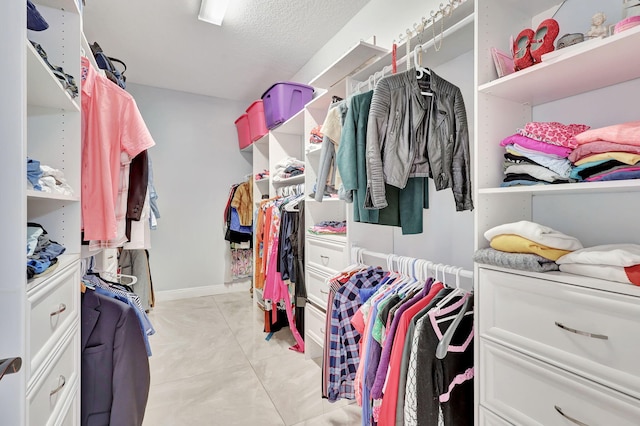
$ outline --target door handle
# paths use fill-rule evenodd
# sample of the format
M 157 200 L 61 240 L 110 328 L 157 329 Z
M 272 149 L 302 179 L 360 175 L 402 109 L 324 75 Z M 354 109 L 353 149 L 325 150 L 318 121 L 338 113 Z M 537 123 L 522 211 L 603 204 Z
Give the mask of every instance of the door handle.
M 16 373 L 20 370 L 22 363 L 22 359 L 19 357 L 12 358 L 0 359 L 0 381 L 4 376 L 6 374 L 11 374 Z

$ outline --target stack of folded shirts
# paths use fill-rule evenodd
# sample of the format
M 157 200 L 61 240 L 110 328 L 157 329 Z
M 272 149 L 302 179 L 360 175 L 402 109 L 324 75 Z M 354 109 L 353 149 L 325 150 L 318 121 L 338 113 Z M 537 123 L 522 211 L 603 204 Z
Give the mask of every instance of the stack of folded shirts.
M 474 256 L 475 262 L 486 263 L 516 269 L 538 272 L 542 272 L 559 269 L 555 261 L 559 258 L 583 247 L 579 240 L 574 237 L 564 234 L 549 227 L 528 221 L 519 221 L 498 226 L 486 231 L 484 236 L 490 243 L 491 248 L 478 250 Z
M 580 249 L 561 257 L 556 261 L 559 265 L 561 271 L 578 275 L 593 277 L 613 281 L 625 283 L 629 283 L 640 286 L 640 245 L 632 244 L 609 244 Z
M 274 175 L 272 179 L 275 181 L 279 181 L 300 175 L 304 174 L 304 162 L 295 158 L 291 157 L 286 157 L 275 165 Z
M 572 179 L 587 181 L 598 181 L 636 179 L 640 177 L 640 121 L 636 121 L 589 130 L 579 134 L 572 138 L 571 143 L 577 146 L 568 158 L 575 166 L 571 174 Z
M 582 124 L 571 124 L 567 125 L 557 122 L 530 122 L 514 134 L 501 141 L 501 146 L 505 146 L 504 180 L 501 186 L 534 185 L 571 182 L 571 164 L 567 158 L 576 145 L 575 136 L 589 129 L 589 126 Z

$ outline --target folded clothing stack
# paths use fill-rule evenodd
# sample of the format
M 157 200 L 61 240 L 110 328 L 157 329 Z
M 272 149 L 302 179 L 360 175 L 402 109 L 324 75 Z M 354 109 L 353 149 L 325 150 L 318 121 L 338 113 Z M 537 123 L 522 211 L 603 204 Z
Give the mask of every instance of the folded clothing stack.
M 640 121 L 635 121 L 589 130 L 574 136 L 571 141 L 576 147 L 567 158 L 572 162 L 574 167 L 570 177 L 575 180 L 586 181 L 602 181 L 636 179 L 640 177 Z
M 589 126 L 582 124 L 571 124 L 567 125 L 557 122 L 529 122 L 521 129 L 501 141 L 501 146 L 505 147 L 504 180 L 501 186 L 532 185 L 563 183 L 571 182 L 571 164 L 567 159 L 576 144 L 573 137 L 589 129 Z
M 273 181 L 279 181 L 296 176 L 304 174 L 304 162 L 295 158 L 291 157 L 286 157 L 275 165 L 274 175 L 272 178 Z
M 309 232 L 316 234 L 346 234 L 347 229 L 347 225 L 346 221 L 323 221 L 314 225 L 309 228 Z
M 563 256 L 555 261 L 559 265 L 560 271 L 569 273 L 636 285 L 640 287 L 640 245 L 632 244 L 606 244 L 577 250 Z
M 42 165 L 38 160 L 27 158 L 27 188 L 43 192 L 59 194 L 73 196 L 73 191 L 72 189 L 67 183 L 63 172 L 57 169 L 54 169 L 46 165 Z
M 479 249 L 474 256 L 474 261 L 504 267 L 535 272 L 542 272 L 559 269 L 555 261 L 559 258 L 583 247 L 579 240 L 574 237 L 564 234 L 549 227 L 528 221 L 521 221 L 497 226 L 486 231 L 484 236 L 490 243 L 491 248 Z

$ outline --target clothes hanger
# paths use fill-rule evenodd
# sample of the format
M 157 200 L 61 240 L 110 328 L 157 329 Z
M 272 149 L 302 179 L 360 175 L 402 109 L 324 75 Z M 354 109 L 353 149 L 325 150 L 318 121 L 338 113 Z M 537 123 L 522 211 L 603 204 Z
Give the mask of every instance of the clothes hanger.
M 438 344 L 436 348 L 436 358 L 441 360 L 445 358 L 448 351 L 449 346 L 453 336 L 457 328 L 464 317 L 467 313 L 467 309 L 470 303 L 472 298 L 469 292 L 467 294 L 462 307 L 456 316 L 453 322 L 447 329 L 442 338 Z
M 414 64 L 417 74 L 417 78 L 418 80 L 422 79 L 425 75 L 425 74 L 429 76 L 431 75 L 431 71 L 428 69 L 421 66 L 418 55 L 422 50 L 422 44 L 417 44 L 419 45 L 416 45 L 413 52 L 414 60 Z
M 456 284 L 456 291 L 458 291 L 460 295 L 461 294 L 468 294 L 469 292 L 464 289 L 460 286 L 460 274 L 463 269 L 462 267 L 457 267 L 459 268 L 455 268 Z M 448 321 L 455 318 L 457 314 L 456 315 L 440 318 L 436 320 L 436 323 L 439 323 Z M 473 314 L 474 312 L 472 309 L 464 314 L 465 315 Z

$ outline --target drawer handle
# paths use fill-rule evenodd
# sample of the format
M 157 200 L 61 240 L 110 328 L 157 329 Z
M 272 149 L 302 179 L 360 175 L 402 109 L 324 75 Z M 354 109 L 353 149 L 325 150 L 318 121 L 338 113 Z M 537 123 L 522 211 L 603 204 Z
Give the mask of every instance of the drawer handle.
M 320 293 L 327 295 L 329 294 L 329 291 L 324 290 L 320 289 Z
M 608 336 L 600 334 L 591 333 L 582 331 L 568 327 L 556 321 L 555 324 L 558 327 L 565 330 L 576 334 L 585 336 L 597 339 L 608 340 Z
M 325 329 L 324 328 L 320 328 L 321 333 L 324 334 L 325 334 Z
M 323 262 L 322 263 L 326 266 L 328 264 L 329 260 L 329 256 L 320 255 L 320 259 L 321 258 Z
M 65 311 L 66 311 L 66 306 L 64 303 L 60 303 L 58 310 L 51 313 L 50 314 L 51 317 L 53 317 L 57 315 L 59 315 Z
M 66 383 L 66 380 L 64 376 L 60 375 L 58 381 L 58 382 L 62 381 L 62 383 L 55 389 L 50 392 L 50 397 L 56 394 L 62 390 Z
M 589 425 L 585 423 L 571 417 L 567 415 L 563 412 L 561 408 L 556 405 L 554 406 L 557 412 L 570 421 L 575 424 L 581 426 L 589 426 Z

